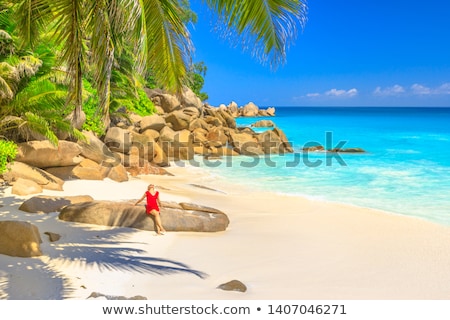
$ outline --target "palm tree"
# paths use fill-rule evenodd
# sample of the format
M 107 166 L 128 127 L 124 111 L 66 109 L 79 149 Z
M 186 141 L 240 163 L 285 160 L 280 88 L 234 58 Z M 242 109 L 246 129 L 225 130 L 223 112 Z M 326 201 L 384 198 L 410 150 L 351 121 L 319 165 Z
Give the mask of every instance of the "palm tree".
M 83 121 L 82 104 L 82 78 L 89 68 L 92 69 L 99 96 L 99 107 L 102 112 L 105 125 L 109 125 L 109 111 L 112 71 L 115 60 L 126 46 L 130 45 L 137 58 L 135 67 L 138 72 L 144 73 L 149 70 L 159 86 L 171 92 L 181 92 L 183 86 L 187 84 L 191 53 L 193 48 L 188 30 L 183 20 L 186 1 L 174 0 L 18 0 L 14 8 L 17 15 L 16 29 L 25 46 L 34 47 L 38 41 L 40 32 L 51 29 L 61 50 L 61 61 L 66 70 L 69 81 L 69 94 L 65 104 L 73 106 L 72 122 L 78 126 Z M 263 61 L 275 66 L 285 59 L 287 46 L 295 37 L 298 26 L 302 24 L 305 18 L 305 5 L 299 0 L 205 0 L 206 5 L 217 14 L 218 20 L 222 22 L 243 44 L 253 49 L 252 53 Z

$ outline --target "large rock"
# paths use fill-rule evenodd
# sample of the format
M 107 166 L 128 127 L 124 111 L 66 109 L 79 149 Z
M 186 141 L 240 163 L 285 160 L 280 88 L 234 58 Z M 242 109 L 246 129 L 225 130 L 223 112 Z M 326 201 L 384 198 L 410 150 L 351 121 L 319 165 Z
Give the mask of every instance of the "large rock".
M 42 186 L 41 186 L 34 181 L 21 178 L 18 178 L 14 183 L 11 190 L 12 194 L 15 194 L 21 196 L 25 196 L 27 195 L 41 193 L 43 189 Z
M 104 167 L 92 160 L 88 159 L 84 159 L 81 163 L 73 168 L 72 172 L 75 177 L 79 179 L 86 180 L 103 180 L 107 175 L 109 171 L 109 167 Z
M 258 140 L 252 135 L 248 133 L 244 132 L 230 132 L 230 137 L 231 143 L 233 150 L 242 155 L 251 156 L 256 156 L 263 155 L 264 153 Z
M 138 152 L 140 157 L 141 157 L 151 162 L 156 155 L 155 145 L 157 145 L 157 144 L 153 138 L 149 135 L 134 133 L 132 135 L 132 149 L 135 148 Z
M 257 137 L 260 144 L 265 154 L 281 154 L 285 153 L 285 145 L 278 134 L 273 130 L 269 130 L 259 134 Z
M 284 148 L 284 152 L 291 153 L 293 153 L 293 149 L 292 145 L 288 140 L 285 134 L 282 130 L 278 128 L 274 128 L 273 131 L 277 134 L 281 141 L 282 145 Z
M 275 109 L 274 107 L 270 107 L 266 109 L 266 113 L 270 116 L 275 116 Z
M 159 142 L 173 142 L 175 139 L 176 132 L 174 130 L 167 126 L 165 126 L 160 132 Z
M 232 101 L 227 107 L 229 114 L 235 118 L 239 116 L 239 110 L 238 106 L 236 102 Z
M 140 175 L 146 175 L 150 174 L 161 175 L 170 175 L 163 167 L 168 166 L 169 164 L 168 160 L 162 150 L 158 149 L 162 153 L 162 157 L 159 163 L 152 164 L 147 160 L 141 157 L 137 148 L 132 148 L 131 152 L 125 155 L 120 153 L 116 154 L 121 157 L 123 166 L 130 175 L 134 177 Z M 153 159 L 155 162 L 156 158 Z M 159 146 L 156 147 L 160 148 Z
M 18 221 L 0 221 L 0 254 L 3 254 L 16 257 L 30 257 L 41 256 L 42 254 L 40 246 L 41 240 L 38 228 L 34 225 L 28 222 Z
M 141 133 L 145 131 L 150 129 L 159 132 L 166 124 L 166 123 L 163 117 L 155 114 L 153 115 L 143 117 L 141 121 L 140 122 L 140 131 Z
M 93 133 L 89 131 L 84 131 L 83 133 L 86 138 L 86 141 L 81 140 L 77 142 L 81 147 L 81 155 L 86 158 L 94 161 L 102 165 L 109 166 L 107 165 L 115 164 L 116 160 L 111 150 L 97 137 Z
M 252 127 L 275 127 L 275 123 L 271 120 L 260 120 L 252 124 Z
M 176 97 L 172 95 L 163 93 L 164 94 L 159 94 L 154 96 L 151 100 L 157 105 L 161 107 L 163 109 L 164 113 L 169 113 L 180 108 L 181 104 L 177 97 Z
M 236 126 L 236 121 L 234 117 L 232 116 L 227 112 L 223 110 L 219 110 L 218 113 L 221 117 L 225 123 L 228 128 L 230 128 L 234 129 L 238 126 Z
M 200 98 L 189 88 L 184 86 L 182 94 L 181 101 L 181 102 L 184 107 L 194 107 L 200 111 L 202 108 L 202 102 Z
M 107 163 L 107 166 L 103 166 L 92 160 L 84 159 L 79 165 L 75 166 L 59 167 L 47 168 L 46 171 L 51 174 L 63 180 L 71 180 L 75 179 L 88 180 L 101 180 L 108 178 L 117 182 L 121 182 L 128 181 L 128 177 L 127 172 L 121 162 L 121 158 L 117 157 L 115 164 Z
M 168 127 L 165 127 L 160 134 L 159 144 L 162 149 L 167 156 L 171 159 L 178 160 L 188 160 L 192 159 L 194 155 L 193 146 L 193 136 L 189 130 L 175 131 Z
M 189 129 L 190 131 L 194 131 L 198 129 L 202 129 L 206 131 L 207 131 L 211 128 L 210 127 L 206 121 L 202 118 L 198 118 L 193 120 L 189 123 Z
M 206 138 L 208 140 L 207 145 L 218 147 L 227 145 L 228 141 L 228 137 L 223 127 L 214 127 L 207 133 Z
M 16 161 L 22 162 L 35 167 L 41 168 L 76 165 L 83 159 L 79 155 L 81 154 L 82 150 L 81 146 L 73 142 L 63 140 L 59 141 L 58 146 L 53 145 L 49 140 L 45 140 L 43 141 L 31 141 L 18 144 L 18 152 L 16 157 Z
M 202 146 L 207 140 L 206 136 L 208 132 L 207 130 L 201 128 L 197 128 L 192 131 L 192 135 L 193 141 L 194 146 Z
M 44 213 L 59 212 L 64 207 L 71 204 L 90 201 L 95 200 L 90 196 L 88 195 L 59 197 L 55 196 L 45 196 L 41 195 L 30 198 L 23 202 L 19 208 L 19 210 L 31 213 Z
M 112 151 L 120 152 L 125 154 L 129 152 L 132 144 L 131 136 L 131 132 L 121 128 L 117 127 L 111 127 L 107 132 L 104 141 L 107 147 Z
M 252 102 L 249 102 L 248 104 L 243 107 L 241 111 L 241 115 L 245 117 L 254 117 L 258 116 L 259 108 L 259 107 Z
M 150 216 L 146 215 L 144 206 L 135 206 L 129 203 L 106 201 L 91 201 L 69 205 L 63 208 L 59 215 L 59 219 L 67 221 L 100 225 L 111 226 L 130 227 L 145 230 L 155 230 L 154 220 Z M 161 209 L 161 220 L 164 227 L 167 231 L 217 232 L 226 230 L 229 220 L 225 213 L 211 212 L 207 208 L 202 211 L 186 210 L 162 206 Z
M 12 184 L 20 178 L 33 181 L 35 182 L 43 188 L 51 190 L 62 191 L 63 187 L 64 181 L 50 173 L 43 170 L 39 168 L 33 167 L 24 163 L 17 161 L 8 164 L 8 170 L 3 175 L 4 179 L 10 184 Z
M 59 178 L 65 180 L 79 179 L 84 180 L 102 180 L 106 178 L 111 168 L 109 167 L 105 167 L 92 160 L 88 159 L 84 159 L 81 163 L 75 166 L 59 167 L 47 168 L 46 171 Z M 120 163 L 117 164 L 120 165 Z
M 170 123 L 173 129 L 173 130 L 178 131 L 186 129 L 190 128 L 189 127 L 190 122 L 193 118 L 191 115 L 184 112 L 183 110 L 177 110 L 170 113 L 166 116 L 166 123 Z
M 114 181 L 119 182 L 124 182 L 129 180 L 128 174 L 126 169 L 123 165 L 123 164 L 120 163 L 110 168 L 106 177 Z

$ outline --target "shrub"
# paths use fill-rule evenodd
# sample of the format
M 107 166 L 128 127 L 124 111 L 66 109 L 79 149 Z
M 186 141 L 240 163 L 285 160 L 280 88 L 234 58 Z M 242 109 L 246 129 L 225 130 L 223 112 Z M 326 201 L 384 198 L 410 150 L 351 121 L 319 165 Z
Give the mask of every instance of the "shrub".
M 17 145 L 13 142 L 12 141 L 0 140 L 0 174 L 6 172 L 7 168 L 7 164 L 15 159 L 17 152 Z

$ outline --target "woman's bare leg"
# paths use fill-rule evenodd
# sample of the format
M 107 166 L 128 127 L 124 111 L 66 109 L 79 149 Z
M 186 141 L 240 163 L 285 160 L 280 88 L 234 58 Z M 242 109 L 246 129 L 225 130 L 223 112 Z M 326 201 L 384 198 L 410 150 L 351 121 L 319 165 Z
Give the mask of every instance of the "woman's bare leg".
M 160 234 L 164 232 L 166 232 L 167 231 L 163 228 L 160 216 L 160 213 L 156 210 L 152 210 L 151 212 L 154 216 L 155 217 L 155 221 L 157 229 L 157 233 Z

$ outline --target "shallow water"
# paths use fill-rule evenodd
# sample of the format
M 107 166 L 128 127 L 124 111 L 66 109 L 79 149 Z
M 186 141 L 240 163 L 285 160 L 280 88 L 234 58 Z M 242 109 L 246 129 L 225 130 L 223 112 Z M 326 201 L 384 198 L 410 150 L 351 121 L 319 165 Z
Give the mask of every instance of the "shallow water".
M 206 169 L 218 179 L 223 178 L 257 190 L 267 190 L 328 201 L 339 202 L 378 209 L 422 218 L 445 225 L 450 225 L 450 108 L 330 108 L 276 107 L 276 117 L 268 118 L 237 118 L 238 126 L 249 126 L 258 120 L 269 119 L 285 132 L 295 151 L 294 154 L 264 156 L 256 159 L 242 156 L 208 162 L 199 160 L 200 166 Z M 302 153 L 302 147 L 312 144 L 321 144 L 328 149 L 338 146 L 345 148 L 360 147 L 368 152 L 362 154 Z M 258 128 L 257 131 L 268 130 Z

